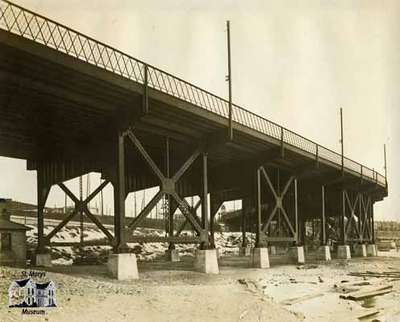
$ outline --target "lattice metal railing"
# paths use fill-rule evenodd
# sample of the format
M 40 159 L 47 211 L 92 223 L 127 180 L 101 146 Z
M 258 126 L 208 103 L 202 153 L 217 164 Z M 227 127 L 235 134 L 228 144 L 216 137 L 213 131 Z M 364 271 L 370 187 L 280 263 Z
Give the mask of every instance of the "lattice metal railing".
M 229 118 L 229 105 L 228 101 L 155 67 L 149 65 L 118 50 L 56 22 L 5 0 L 0 0 L 0 28 L 36 42 L 88 63 L 104 69 L 141 84 L 146 84 L 152 88 L 200 107 L 225 118 Z M 314 155 L 318 152 L 318 157 L 341 165 L 341 155 L 276 124 L 237 105 L 233 105 L 232 116 L 233 121 L 295 147 Z M 352 160 L 345 158 L 344 163 L 345 168 L 364 175 L 382 185 L 386 184 L 386 178 Z

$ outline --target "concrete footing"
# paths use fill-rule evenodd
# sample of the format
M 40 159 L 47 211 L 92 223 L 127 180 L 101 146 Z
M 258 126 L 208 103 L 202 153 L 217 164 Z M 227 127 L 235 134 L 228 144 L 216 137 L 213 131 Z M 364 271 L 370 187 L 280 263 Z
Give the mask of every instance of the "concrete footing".
M 260 248 L 253 248 L 251 254 L 251 261 L 252 267 L 259 268 L 268 268 L 270 267 L 268 249 L 267 247 L 264 247 Z
M 37 266 L 46 267 L 50 267 L 52 266 L 51 259 L 51 254 L 49 253 L 37 253 L 36 256 L 35 261 L 35 265 Z
M 331 260 L 331 256 L 330 247 L 328 246 L 319 246 L 318 250 L 317 251 L 317 258 L 320 260 L 329 261 Z
M 250 256 L 251 254 L 251 247 L 247 246 L 245 247 L 239 247 L 239 256 Z
M 209 274 L 219 274 L 219 270 L 217 258 L 217 250 L 215 249 L 199 250 L 199 248 L 196 252 L 195 261 L 195 269 L 198 271 Z
M 304 246 L 296 246 L 294 247 L 290 247 L 288 250 L 288 254 L 290 259 L 295 262 L 299 264 L 304 264 L 305 262 Z
M 365 244 L 355 244 L 354 247 L 354 256 L 359 257 L 366 257 L 367 255 L 367 248 Z
M 111 276 L 119 280 L 129 280 L 138 279 L 139 277 L 137 265 L 136 255 L 132 253 L 123 253 L 119 254 L 110 254 L 109 256 L 107 265 L 109 273 L 111 274 Z
M 367 256 L 371 257 L 373 256 L 377 256 L 377 248 L 376 244 L 368 244 L 367 246 L 366 244 L 366 248 Z
M 222 252 L 219 248 L 215 248 L 216 252 L 217 259 L 220 259 L 221 255 L 221 251 Z
M 172 262 L 179 262 L 180 260 L 179 251 L 175 249 L 170 249 L 166 251 L 166 256 L 167 260 L 171 261 Z
M 351 259 L 350 246 L 348 245 L 338 245 L 337 252 L 337 258 L 340 259 Z

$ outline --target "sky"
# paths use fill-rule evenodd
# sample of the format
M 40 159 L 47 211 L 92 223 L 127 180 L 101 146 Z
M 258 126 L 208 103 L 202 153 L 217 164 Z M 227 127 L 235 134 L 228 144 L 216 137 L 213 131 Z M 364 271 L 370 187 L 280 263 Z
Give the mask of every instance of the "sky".
M 233 98 L 234 102 L 336 151 L 340 151 L 340 131 L 339 108 L 344 108 L 344 155 L 384 174 L 383 144 L 387 144 L 389 197 L 375 205 L 376 219 L 399 220 L 400 188 L 400 171 L 394 167 L 400 163 L 400 127 L 397 123 L 400 118 L 400 92 L 398 88 L 400 78 L 400 1 L 343 0 L 271 1 L 213 1 L 175 0 L 171 1 L 101 0 L 94 1 L 60 0 L 19 0 L 15 3 L 53 19 L 219 95 L 227 98 L 227 84 L 225 80 L 227 68 L 226 20 L 231 20 L 232 68 Z M 0 195 L 28 202 L 36 202 L 35 173 L 26 171 L 25 161 L 0 158 Z M 50 196 L 48 206 L 65 204 L 63 194 L 55 189 Z M 100 178 L 93 176 L 91 183 L 92 189 Z M 128 213 L 132 211 L 132 200 L 128 199 Z M 112 203 L 107 196 L 107 208 L 112 209 Z M 70 184 L 76 188 L 76 182 Z

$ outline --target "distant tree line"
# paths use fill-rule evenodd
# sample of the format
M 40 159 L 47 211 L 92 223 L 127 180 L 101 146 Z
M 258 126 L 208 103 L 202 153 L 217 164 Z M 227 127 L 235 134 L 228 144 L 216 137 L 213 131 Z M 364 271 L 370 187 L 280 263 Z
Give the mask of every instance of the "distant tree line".
M 375 229 L 379 231 L 400 231 L 400 222 L 394 221 L 376 221 L 375 224 Z

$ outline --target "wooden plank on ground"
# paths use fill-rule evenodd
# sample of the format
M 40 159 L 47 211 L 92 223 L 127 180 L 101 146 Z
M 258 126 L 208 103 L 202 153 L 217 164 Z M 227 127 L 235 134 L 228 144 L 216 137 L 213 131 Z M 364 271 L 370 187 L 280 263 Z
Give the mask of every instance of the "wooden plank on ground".
M 324 293 L 317 293 L 315 294 L 310 294 L 303 296 L 292 298 L 281 301 L 281 304 L 286 305 L 291 305 L 309 300 L 315 298 L 319 297 L 324 295 Z
M 392 292 L 392 285 L 386 285 L 384 286 L 370 288 L 366 288 L 363 290 L 358 291 L 340 295 L 340 298 L 351 300 L 360 300 L 371 297 L 381 295 Z

